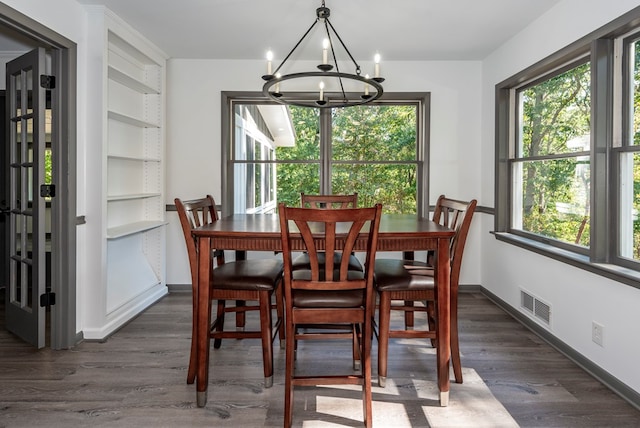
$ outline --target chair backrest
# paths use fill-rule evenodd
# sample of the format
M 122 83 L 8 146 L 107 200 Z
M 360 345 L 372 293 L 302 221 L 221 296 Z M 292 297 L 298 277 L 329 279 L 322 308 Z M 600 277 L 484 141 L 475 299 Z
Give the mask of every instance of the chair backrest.
M 357 208 L 357 203 L 358 195 L 357 193 L 346 195 L 308 195 L 301 191 L 300 197 L 301 207 L 306 208 L 328 209 L 343 208 Z
M 451 271 L 451 277 L 450 281 L 452 286 L 457 286 L 459 279 L 463 254 L 466 241 L 472 218 L 476 207 L 477 201 L 473 199 L 467 202 L 447 198 L 441 194 L 437 201 L 432 219 L 436 222 L 455 230 L 455 235 L 451 242 L 450 249 Z
M 373 274 L 382 206 L 378 204 L 370 208 L 323 209 L 287 207 L 280 203 L 279 209 L 285 280 L 285 296 L 292 289 L 323 290 L 350 290 L 367 288 L 369 294 L 373 281 Z M 351 254 L 357 243 L 366 238 L 365 275 L 361 272 L 349 271 L 349 257 L 341 257 L 340 266 L 334 266 L 334 257 L 336 253 Z M 292 252 L 305 250 L 309 255 L 311 269 L 301 278 L 296 270 L 296 277 L 292 277 Z M 292 248 L 291 233 L 300 233 L 303 241 L 303 248 Z M 324 266 L 319 263 L 318 255 L 321 251 L 326 254 Z
M 209 224 L 218 220 L 215 201 L 211 195 L 208 195 L 204 198 L 186 201 L 182 201 L 178 198 L 174 199 L 184 236 L 190 265 L 192 280 L 192 284 L 195 284 L 197 279 L 197 270 L 198 250 L 195 239 L 191 233 L 194 228 Z M 220 264 L 224 263 L 223 252 L 216 253 L 218 259 L 216 263 Z

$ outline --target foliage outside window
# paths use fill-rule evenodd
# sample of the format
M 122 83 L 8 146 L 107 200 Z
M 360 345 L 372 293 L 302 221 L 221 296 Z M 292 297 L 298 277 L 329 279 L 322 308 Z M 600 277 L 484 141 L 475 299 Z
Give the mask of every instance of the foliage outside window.
M 496 145 L 497 151 L 496 174 L 496 206 L 495 229 L 497 238 L 629 284 L 637 286 L 640 269 L 640 99 L 640 28 L 636 17 L 625 24 L 611 23 L 548 58 L 496 85 Z
M 357 192 L 360 207 L 382 203 L 386 213 L 418 213 L 421 177 L 426 176 L 420 153 L 425 153 L 424 142 L 420 141 L 419 116 L 422 107 L 418 101 L 407 100 L 337 109 L 319 109 L 293 106 L 287 107 L 293 129 L 294 140 L 291 144 L 279 145 L 269 128 L 269 121 L 263 118 L 255 103 L 267 105 L 267 101 L 240 102 L 233 103 L 233 115 L 236 132 L 230 143 L 229 153 L 234 153 L 228 168 L 234 173 L 229 176 L 226 201 L 233 194 L 234 212 L 272 213 L 279 202 L 292 206 L 299 205 L 300 193 L 315 194 L 322 193 L 345 194 Z M 253 152 L 239 150 L 239 141 L 246 141 L 248 134 L 257 143 Z M 242 200 L 256 200 L 252 208 Z M 257 198 L 258 194 L 271 196 L 263 199 Z M 264 155 L 258 157 L 258 146 Z M 255 194 L 246 195 L 248 190 Z
M 630 118 L 625 129 L 625 134 L 622 139 L 622 146 L 613 152 L 618 155 L 619 175 L 619 198 L 620 202 L 619 219 L 619 241 L 618 248 L 619 256 L 624 259 L 640 260 L 640 220 L 638 216 L 640 209 L 640 36 L 636 34 L 625 40 L 624 47 L 625 55 L 623 56 L 630 72 L 629 76 L 625 79 L 626 85 L 629 89 L 625 104 Z
M 590 143 L 590 63 L 584 63 L 517 91 L 519 124 L 515 156 L 512 161 L 513 181 L 513 209 L 512 228 L 518 229 L 561 241 L 589 247 L 590 167 L 589 157 Z

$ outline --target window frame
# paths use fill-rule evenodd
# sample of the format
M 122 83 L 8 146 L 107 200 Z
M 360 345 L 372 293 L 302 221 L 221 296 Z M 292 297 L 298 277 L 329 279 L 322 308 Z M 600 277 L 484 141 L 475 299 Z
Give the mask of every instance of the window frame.
M 628 104 L 623 95 L 623 82 L 622 61 L 614 61 L 619 49 L 616 45 L 629 34 L 639 34 L 640 30 L 640 6 L 544 59 L 496 85 L 495 90 L 495 201 L 494 234 L 497 239 L 640 289 L 640 262 L 621 258 L 617 254 L 620 199 L 617 161 L 625 148 L 620 142 L 625 123 L 623 106 Z M 540 79 L 575 62 L 587 55 L 591 64 L 591 144 L 590 153 L 591 173 L 590 244 L 586 252 L 579 251 L 571 245 L 565 245 L 511 229 L 513 196 L 511 162 L 515 157 L 515 115 L 517 110 L 515 91 L 525 85 Z
M 418 190 L 416 197 L 416 208 L 418 216 L 428 216 L 429 210 L 429 160 L 430 92 L 404 92 L 402 93 L 384 93 L 381 98 L 371 103 L 373 105 L 415 105 L 417 112 L 417 157 L 416 161 Z M 221 136 L 222 146 L 221 167 L 223 184 L 222 189 L 222 216 L 231 215 L 234 211 L 234 163 L 231 147 L 234 125 L 234 113 L 236 104 L 256 104 L 278 105 L 259 92 L 233 91 L 221 91 L 221 113 L 222 117 Z M 326 151 L 320 155 L 321 169 L 325 170 L 332 164 L 341 163 L 330 159 L 330 146 L 321 144 L 321 149 Z M 321 178 L 320 188 L 322 192 L 330 188 L 331 177 L 325 173 Z M 325 138 L 331 139 L 331 129 L 326 125 L 329 121 L 320 121 Z M 410 162 L 402 161 L 372 161 L 371 163 L 405 164 Z M 331 109 L 320 109 L 320 115 L 331 115 Z M 310 164 L 319 160 L 309 160 Z M 315 94 L 309 94 L 311 98 Z

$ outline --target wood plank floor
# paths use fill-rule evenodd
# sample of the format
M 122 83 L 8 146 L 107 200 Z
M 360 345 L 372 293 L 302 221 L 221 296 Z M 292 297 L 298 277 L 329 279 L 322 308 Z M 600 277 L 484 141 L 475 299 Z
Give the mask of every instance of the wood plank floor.
M 3 315 L 0 322 L 0 427 L 69 426 L 117 427 L 262 426 L 282 426 L 284 352 L 276 348 L 274 387 L 263 389 L 260 345 L 258 340 L 226 341 L 220 350 L 212 350 L 209 402 L 205 408 L 195 407 L 195 386 L 185 384 L 190 338 L 191 298 L 189 293 L 172 293 L 142 314 L 103 343 L 85 342 L 68 351 L 34 350 L 5 331 Z M 640 412 L 620 398 L 517 322 L 480 293 L 462 293 L 460 300 L 461 343 L 465 382 L 461 385 L 451 383 L 451 406 L 442 409 L 437 405 L 435 383 L 435 355 L 425 340 L 392 340 L 387 387 L 383 389 L 374 384 L 374 426 L 448 427 L 453 426 L 480 427 L 640 427 Z M 319 387 L 295 389 L 295 426 L 362 426 L 360 392 L 352 388 Z M 350 365 L 349 347 L 330 349 L 302 343 L 298 364 L 324 368 Z M 374 343 L 374 374 L 377 350 Z

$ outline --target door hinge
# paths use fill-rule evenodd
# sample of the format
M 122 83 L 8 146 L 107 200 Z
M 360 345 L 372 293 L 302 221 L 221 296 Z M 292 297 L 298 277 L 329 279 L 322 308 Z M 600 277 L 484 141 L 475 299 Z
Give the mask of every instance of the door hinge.
M 51 75 L 40 75 L 40 84 L 42 88 L 47 89 L 55 89 L 55 76 Z
M 55 197 L 55 185 L 53 184 L 44 184 L 40 186 L 40 196 L 43 197 Z
M 49 307 L 55 305 L 55 293 L 53 292 L 45 292 L 44 294 L 40 295 L 40 307 Z

